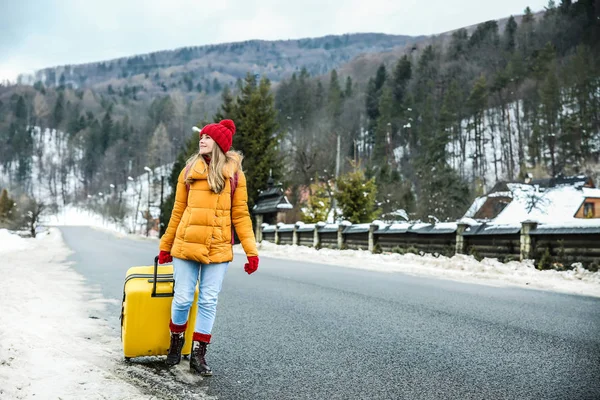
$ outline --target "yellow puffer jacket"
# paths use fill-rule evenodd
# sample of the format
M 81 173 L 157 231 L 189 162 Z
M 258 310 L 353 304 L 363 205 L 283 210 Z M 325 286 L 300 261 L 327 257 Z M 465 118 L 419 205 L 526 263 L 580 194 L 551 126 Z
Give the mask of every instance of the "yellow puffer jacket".
M 214 193 L 210 188 L 207 180 L 208 174 L 207 167 L 203 160 L 199 160 L 189 169 L 188 174 L 193 180 L 188 191 L 185 181 L 185 167 L 181 172 L 178 179 L 174 206 L 168 226 L 160 241 L 160 250 L 169 251 L 173 257 L 200 262 L 204 264 L 228 262 L 232 261 L 233 255 L 231 242 L 232 228 L 232 221 L 243 248 L 247 256 L 258 256 L 252 223 L 247 204 L 247 191 L 245 174 L 236 167 L 240 163 L 229 162 L 224 166 L 223 174 L 226 180 L 226 185 L 223 191 L 219 194 Z M 238 174 L 237 186 L 234 193 L 232 206 L 230 178 L 236 173 Z

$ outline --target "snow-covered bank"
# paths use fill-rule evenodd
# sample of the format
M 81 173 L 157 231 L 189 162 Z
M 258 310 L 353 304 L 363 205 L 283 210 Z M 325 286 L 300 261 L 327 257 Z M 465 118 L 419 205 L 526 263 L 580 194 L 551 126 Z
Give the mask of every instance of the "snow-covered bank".
M 409 254 L 373 254 L 367 251 L 349 250 L 316 249 L 302 246 L 277 245 L 263 240 L 259 247 L 259 252 L 261 256 L 319 263 L 384 272 L 398 272 L 421 276 L 425 276 L 498 286 L 510 285 L 575 294 L 600 297 L 600 272 L 590 272 L 577 265 L 573 271 L 536 270 L 532 261 L 502 263 L 494 259 L 485 259 L 480 262 L 468 255 L 456 255 L 451 257 Z M 238 244 L 236 252 L 242 251 Z
M 85 286 L 83 278 L 64 262 L 70 251 L 64 244 L 58 230 L 52 229 L 41 234 L 35 239 L 24 239 L 0 229 L 0 274 L 3 282 L 0 296 L 0 399 L 139 399 L 150 398 L 117 376 L 114 366 L 121 362 L 120 342 L 103 320 L 97 317 L 104 306 L 102 298 Z

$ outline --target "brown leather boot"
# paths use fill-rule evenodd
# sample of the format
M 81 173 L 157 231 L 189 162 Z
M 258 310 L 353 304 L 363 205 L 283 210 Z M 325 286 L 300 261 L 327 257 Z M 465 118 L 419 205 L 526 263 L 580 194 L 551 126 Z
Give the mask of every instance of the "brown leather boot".
M 181 360 L 181 355 L 185 340 L 185 332 L 171 332 L 170 339 L 170 345 L 169 349 L 165 363 L 169 366 L 173 366 L 179 364 Z
M 212 376 L 212 371 L 206 362 L 205 357 L 207 351 L 207 347 L 208 343 L 200 341 L 193 341 L 192 346 L 192 351 L 190 357 L 190 369 L 198 373 L 203 376 Z

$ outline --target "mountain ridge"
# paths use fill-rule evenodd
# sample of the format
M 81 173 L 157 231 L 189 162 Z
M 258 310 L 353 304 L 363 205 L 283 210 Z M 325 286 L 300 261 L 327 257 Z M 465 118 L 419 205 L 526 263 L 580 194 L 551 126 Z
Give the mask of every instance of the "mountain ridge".
M 69 84 L 76 88 L 91 88 L 102 89 L 107 81 L 118 80 L 111 83 L 113 88 L 125 86 L 128 79 L 135 83 L 144 80 L 154 80 L 154 86 L 165 85 L 170 88 L 173 84 L 186 87 L 191 91 L 200 83 L 205 86 L 217 79 L 220 84 L 233 84 L 239 78 L 243 78 L 247 72 L 253 72 L 263 75 L 276 82 L 287 77 L 304 67 L 313 75 L 324 74 L 361 54 L 389 50 L 422 40 L 426 36 L 391 35 L 380 33 L 354 33 L 356 34 L 331 35 L 315 38 L 291 39 L 271 41 L 255 39 L 244 41 L 185 47 L 81 64 L 70 64 L 37 70 L 33 75 L 24 75 L 20 77 L 22 83 L 33 84 L 39 81 L 49 87 Z

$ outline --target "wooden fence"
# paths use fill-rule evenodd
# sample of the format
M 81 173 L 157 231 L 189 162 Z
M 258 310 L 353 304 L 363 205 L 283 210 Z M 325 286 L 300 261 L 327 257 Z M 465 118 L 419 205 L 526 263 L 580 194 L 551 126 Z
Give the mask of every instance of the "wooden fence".
M 473 225 L 458 223 L 420 224 L 317 224 L 296 224 L 262 225 L 261 239 L 278 244 L 297 245 L 321 248 L 354 249 L 368 250 L 372 252 L 387 252 L 428 254 L 451 256 L 457 253 L 470 254 L 479 259 L 486 258 L 496 258 L 503 261 L 531 259 L 545 268 L 559 268 L 579 261 L 589 270 L 597 270 L 600 263 L 600 227 L 590 226 L 576 227 L 540 225 L 527 221 L 518 226 L 491 225 L 484 223 Z

